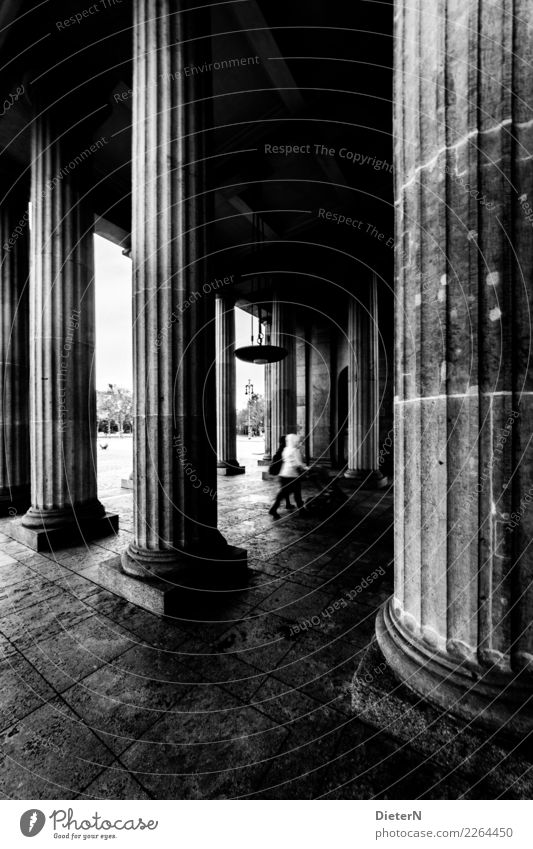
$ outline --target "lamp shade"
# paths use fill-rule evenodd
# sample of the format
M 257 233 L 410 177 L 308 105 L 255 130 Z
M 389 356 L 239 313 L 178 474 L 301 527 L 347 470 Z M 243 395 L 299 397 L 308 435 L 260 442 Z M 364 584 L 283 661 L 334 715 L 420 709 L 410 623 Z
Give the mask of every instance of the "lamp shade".
M 282 360 L 288 355 L 288 351 L 284 347 L 273 345 L 262 345 L 253 345 L 241 347 L 235 350 L 235 356 L 239 359 L 246 362 L 262 365 L 278 362 Z

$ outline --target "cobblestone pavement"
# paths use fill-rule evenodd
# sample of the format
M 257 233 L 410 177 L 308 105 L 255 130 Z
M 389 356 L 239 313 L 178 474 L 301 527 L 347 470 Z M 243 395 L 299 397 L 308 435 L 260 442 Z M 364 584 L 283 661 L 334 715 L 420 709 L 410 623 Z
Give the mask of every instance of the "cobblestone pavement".
M 392 493 L 345 490 L 349 500 L 328 518 L 326 509 L 303 515 L 282 511 L 283 520 L 273 523 L 267 511 L 277 484 L 261 481 L 255 442 L 248 449 L 246 476 L 219 479 L 220 526 L 229 541 L 248 549 L 250 570 L 246 585 L 188 601 L 174 620 L 161 620 L 98 587 L 98 564 L 121 551 L 131 538 L 132 514 L 131 493 L 119 489 L 122 450 L 127 472 L 131 448 L 123 444 L 102 464 L 102 496 L 108 509 L 119 510 L 122 525 L 117 537 L 49 554 L 37 554 L 7 537 L 9 519 L 0 526 L 0 687 L 2 692 L 0 790 L 4 798 L 385 798 L 389 799 L 531 797 L 530 751 L 508 754 L 504 746 L 417 701 L 391 678 L 373 642 L 375 612 L 392 590 Z M 309 485 L 306 494 L 309 499 L 318 491 Z

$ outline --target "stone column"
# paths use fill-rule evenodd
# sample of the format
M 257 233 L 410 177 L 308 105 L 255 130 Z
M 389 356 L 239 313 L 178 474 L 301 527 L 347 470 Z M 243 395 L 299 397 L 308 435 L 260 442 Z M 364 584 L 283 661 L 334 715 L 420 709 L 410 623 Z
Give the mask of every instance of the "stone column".
M 295 324 L 295 331 L 296 336 L 295 343 L 296 383 L 297 427 L 297 433 L 302 436 L 302 455 L 307 458 L 309 451 L 309 413 L 310 399 L 308 393 L 308 372 L 310 364 L 310 335 L 307 316 Z
M 322 466 L 331 466 L 332 442 L 332 433 L 331 420 L 334 392 L 332 385 L 332 375 L 335 371 L 332 361 L 332 340 L 331 327 L 328 322 L 317 312 L 310 328 L 309 339 L 309 365 L 308 398 L 310 421 L 308 440 L 311 461 Z
M 40 105 L 32 124 L 30 315 L 30 422 L 31 444 L 31 507 L 19 524 L 13 523 L 12 532 L 20 541 L 37 550 L 61 544 L 75 537 L 101 536 L 118 528 L 118 518 L 107 514 L 97 498 L 96 467 L 96 397 L 94 379 L 94 347 L 95 341 L 93 215 L 83 200 L 83 163 L 74 161 L 78 152 L 87 146 L 87 139 L 77 139 L 66 130 L 63 116 Z
M 208 62 L 207 50 L 210 16 L 206 8 L 178 13 L 172 0 L 160 0 L 155 15 L 152 0 L 134 0 L 134 53 L 132 237 L 135 411 L 134 416 L 134 539 L 122 556 L 122 571 L 129 575 L 147 579 L 165 576 L 161 593 L 173 583 L 169 576 L 189 570 L 197 576 L 209 566 L 232 562 L 246 565 L 245 551 L 228 546 L 217 529 L 216 393 L 215 388 L 215 286 L 210 284 L 206 262 L 208 223 L 213 220 L 212 203 L 206 172 L 208 130 L 212 127 L 209 73 L 184 78 L 182 68 Z M 117 590 L 146 605 L 147 591 L 138 591 L 130 583 Z M 165 611 L 165 598 L 158 597 L 152 609 Z
M 235 351 L 235 321 L 234 298 L 227 296 L 217 295 L 216 300 L 216 381 L 217 403 L 217 440 L 218 474 L 230 476 L 245 473 L 245 467 L 239 465 L 237 458 L 236 376 Z
M 350 298 L 348 306 L 348 340 L 349 354 L 348 377 L 348 462 L 345 477 L 352 480 L 365 487 L 384 487 L 388 482 L 379 470 L 379 342 L 378 319 L 377 282 L 374 274 L 368 282 L 363 281 L 356 294 Z
M 257 461 L 259 466 L 267 466 L 271 464 L 273 454 L 272 447 L 271 413 L 272 399 L 272 368 L 271 364 L 266 364 L 264 374 L 264 442 L 265 442 L 263 459 Z
M 273 452 L 277 451 L 281 436 L 290 433 L 297 433 L 296 373 L 296 365 L 294 335 L 294 329 L 292 323 L 291 305 L 275 297 L 272 306 L 272 321 L 271 336 L 272 344 L 281 346 L 288 350 L 288 356 L 280 362 L 271 364 L 271 446 Z
M 121 478 L 121 488 L 129 490 L 133 490 L 133 469 L 127 478 Z M 126 258 L 131 259 L 131 248 L 125 248 L 122 252 L 123 256 L 128 257 Z
M 398 2 L 396 20 L 396 246 L 395 557 L 395 591 L 378 617 L 377 634 L 383 653 L 399 677 L 420 694 L 450 710 L 491 727 L 523 735 L 533 730 L 533 553 L 530 542 L 533 535 L 533 367 L 530 353 L 532 317 L 530 285 L 533 245 L 530 152 L 533 146 L 530 55 L 533 48 L 533 6 L 521 0 L 516 5 L 453 0 L 445 7 L 435 1 L 415 4 Z
M 0 244 L 2 248 L 2 260 L 0 271 L 0 515 L 14 515 L 30 506 L 30 455 L 29 432 L 29 267 L 29 216 L 28 197 L 23 193 L 16 193 L 11 190 L 0 206 Z

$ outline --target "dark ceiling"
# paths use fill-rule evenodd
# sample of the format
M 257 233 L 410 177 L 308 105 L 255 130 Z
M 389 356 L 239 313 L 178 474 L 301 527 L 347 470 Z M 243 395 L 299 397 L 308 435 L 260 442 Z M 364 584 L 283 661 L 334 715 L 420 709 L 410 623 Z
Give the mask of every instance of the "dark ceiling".
M 330 284 L 352 287 L 369 266 L 392 287 L 393 187 L 392 164 L 392 3 L 369 0 L 261 0 L 215 3 L 212 7 L 211 61 L 258 55 L 256 64 L 213 72 L 214 135 L 212 145 L 217 155 L 211 177 L 216 199 L 216 247 L 220 271 L 284 275 L 301 289 L 319 293 L 318 300 Z M 126 95 L 132 84 L 132 13 L 130 0 L 112 3 L 78 25 L 60 29 L 56 23 L 92 5 L 86 0 L 37 3 L 4 0 L 0 12 L 0 45 L 2 52 L 2 91 L 5 98 L 23 82 L 26 95 L 0 120 L 0 167 L 12 183 L 15 171 L 27 183 L 30 165 L 30 126 L 37 97 L 62 91 L 65 82 L 79 93 L 77 103 L 99 115 L 92 127 L 93 139 L 104 135 L 111 140 L 93 158 L 94 203 L 101 231 L 127 246 L 131 212 L 130 194 L 132 100 Z M 299 151 L 287 156 L 286 146 L 299 146 Z M 256 246 L 258 228 L 262 231 L 263 245 Z

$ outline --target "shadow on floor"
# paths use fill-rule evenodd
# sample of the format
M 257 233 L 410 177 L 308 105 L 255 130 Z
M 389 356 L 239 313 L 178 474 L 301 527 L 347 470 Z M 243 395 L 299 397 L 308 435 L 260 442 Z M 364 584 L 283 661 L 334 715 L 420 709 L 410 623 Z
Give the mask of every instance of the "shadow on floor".
M 494 743 L 443 721 L 426 705 L 416 706 L 384 671 L 378 683 L 352 695 L 352 679 L 373 641 L 376 610 L 392 592 L 392 493 L 353 493 L 341 510 L 328 517 L 293 515 L 273 524 L 267 512 L 276 484 L 241 478 L 219 482 L 220 524 L 230 543 L 247 548 L 250 568 L 243 585 L 185 594 L 174 616 L 160 619 L 103 590 L 97 583 L 98 564 L 120 552 L 131 538 L 131 498 L 120 495 L 111 506 L 121 511 L 121 530 L 115 538 L 49 554 L 36 554 L 0 533 L 0 683 L 4 697 L 1 735 L 0 786 L 4 798 L 297 798 L 381 798 L 385 799 L 522 797 L 532 794 L 524 756 L 503 757 Z M 492 767 L 480 773 L 480 757 Z M 435 749 L 434 730 L 438 723 L 439 745 Z

